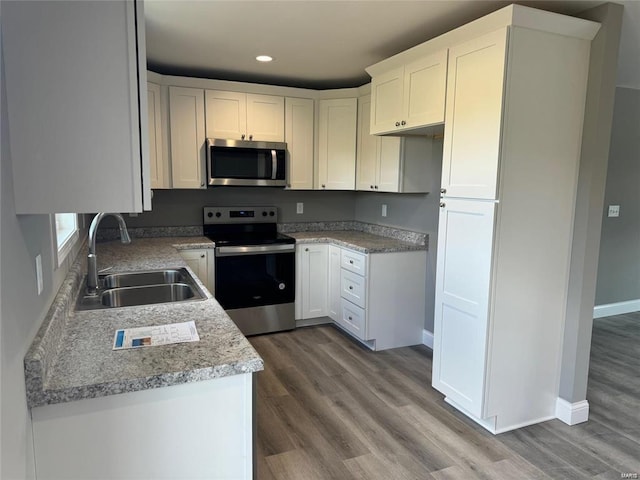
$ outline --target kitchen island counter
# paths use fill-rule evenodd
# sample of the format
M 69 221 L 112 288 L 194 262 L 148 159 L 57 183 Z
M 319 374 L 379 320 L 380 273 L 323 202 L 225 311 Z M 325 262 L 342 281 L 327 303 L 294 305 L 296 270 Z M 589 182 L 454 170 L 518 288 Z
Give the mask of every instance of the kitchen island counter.
M 263 361 L 222 308 L 196 276 L 194 278 L 207 297 L 203 300 L 84 311 L 75 311 L 76 299 L 86 272 L 84 248 L 66 278 L 25 358 L 25 375 L 28 405 L 32 407 L 208 380 L 232 375 L 256 372 L 263 369 Z M 178 249 L 213 248 L 215 244 L 203 237 L 185 237 L 181 238 L 133 238 L 131 245 L 123 245 L 118 241 L 99 243 L 97 248 L 98 268 L 114 272 L 179 267 L 188 267 L 179 254 Z M 185 322 L 194 320 L 200 339 L 196 342 L 113 351 L 114 334 L 117 329 Z

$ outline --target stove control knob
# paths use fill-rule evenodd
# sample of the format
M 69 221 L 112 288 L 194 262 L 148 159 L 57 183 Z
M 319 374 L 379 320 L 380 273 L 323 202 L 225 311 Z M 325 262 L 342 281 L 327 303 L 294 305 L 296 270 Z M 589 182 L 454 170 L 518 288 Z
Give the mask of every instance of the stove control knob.
M 207 214 L 207 218 L 208 216 L 209 218 L 213 217 L 213 213 L 212 212 L 208 212 Z
M 273 217 L 275 214 L 275 212 L 274 211 L 270 211 L 269 214 L 269 216 Z
M 217 218 L 220 218 L 221 216 L 221 212 L 216 212 L 216 214 L 215 214 Z
M 263 217 L 266 217 L 267 216 L 267 212 L 265 211 L 263 211 L 262 214 Z

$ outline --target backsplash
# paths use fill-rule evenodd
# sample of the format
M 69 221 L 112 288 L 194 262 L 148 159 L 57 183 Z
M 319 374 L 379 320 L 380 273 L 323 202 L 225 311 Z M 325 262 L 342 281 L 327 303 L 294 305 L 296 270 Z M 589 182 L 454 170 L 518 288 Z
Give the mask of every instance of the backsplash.
M 306 222 L 284 223 L 278 224 L 278 231 L 285 233 L 319 231 L 358 231 L 386 237 L 421 245 L 427 245 L 428 235 L 424 233 L 405 230 L 387 226 L 355 221 L 334 221 L 330 222 Z M 129 227 L 128 232 L 132 238 L 171 237 L 194 237 L 203 235 L 203 226 L 152 227 Z M 100 228 L 97 237 L 98 241 L 106 241 L 119 239 L 119 228 Z

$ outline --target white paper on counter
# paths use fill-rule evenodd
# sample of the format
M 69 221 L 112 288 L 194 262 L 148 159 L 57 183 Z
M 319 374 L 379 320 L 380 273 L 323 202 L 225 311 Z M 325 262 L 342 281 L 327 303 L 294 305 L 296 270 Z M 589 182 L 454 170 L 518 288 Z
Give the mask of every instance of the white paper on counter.
M 176 323 L 163 325 L 142 327 L 115 330 L 113 350 L 154 346 L 187 342 L 194 342 L 200 340 L 194 321 Z

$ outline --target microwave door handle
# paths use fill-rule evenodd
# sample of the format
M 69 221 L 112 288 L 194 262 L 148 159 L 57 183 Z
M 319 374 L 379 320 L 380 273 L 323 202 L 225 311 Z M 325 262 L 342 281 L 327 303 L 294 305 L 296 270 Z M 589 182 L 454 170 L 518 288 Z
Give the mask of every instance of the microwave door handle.
M 271 152 L 272 162 L 272 175 L 271 179 L 274 180 L 278 179 L 277 178 L 277 173 L 278 163 L 277 159 L 276 150 L 272 148 Z

